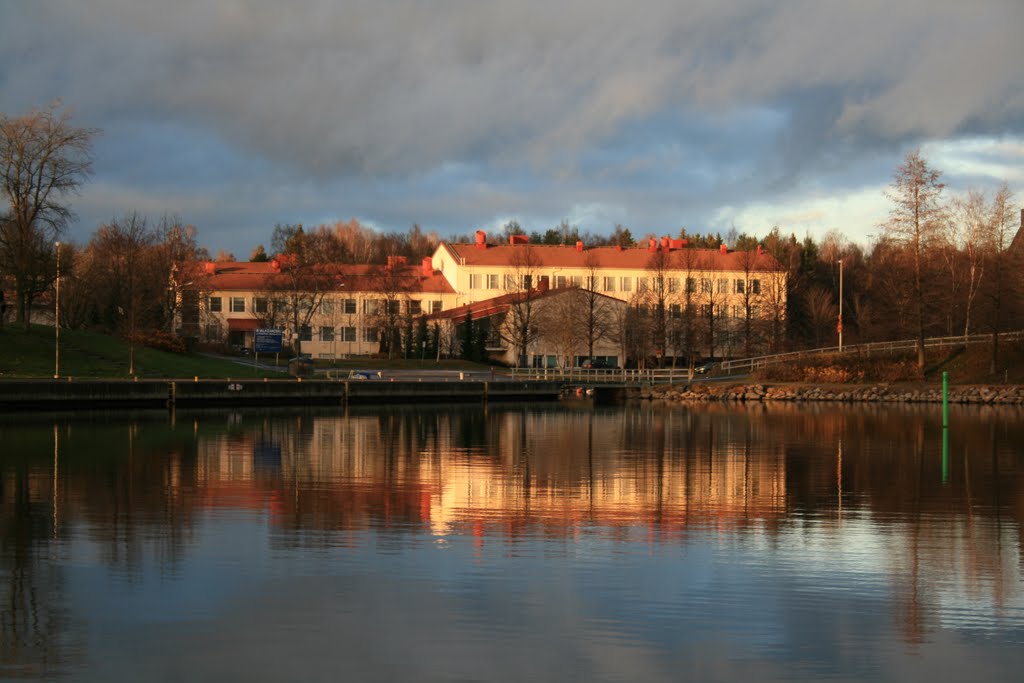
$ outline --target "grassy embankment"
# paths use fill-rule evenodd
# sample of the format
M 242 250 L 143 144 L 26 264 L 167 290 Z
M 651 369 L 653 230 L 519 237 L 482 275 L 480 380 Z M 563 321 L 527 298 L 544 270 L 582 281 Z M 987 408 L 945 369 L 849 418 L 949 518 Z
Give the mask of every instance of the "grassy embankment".
M 134 369 L 138 378 L 189 378 L 195 376 L 203 378 L 285 378 L 287 356 L 282 353 L 280 372 L 253 368 L 251 358 L 238 358 L 238 362 L 196 354 L 180 354 L 136 346 Z M 121 339 L 92 332 L 62 329 L 60 336 L 60 377 L 99 378 L 129 378 L 129 345 Z M 0 331 L 0 378 L 53 378 L 55 354 L 54 328 L 33 324 L 28 331 L 20 324 L 6 323 Z M 444 369 L 455 370 L 488 369 L 490 367 L 463 361 L 401 360 L 358 360 L 316 361 L 317 369 Z M 274 356 L 260 356 L 260 365 L 274 364 Z
M 911 353 L 865 357 L 850 355 L 821 356 L 768 367 L 756 372 L 753 379 L 764 382 L 784 382 L 832 385 L 866 383 L 930 383 L 941 382 L 943 372 L 948 372 L 951 383 L 960 385 L 1009 384 L 1024 384 L 1024 350 L 1018 344 L 1006 344 L 1000 347 L 1000 361 L 996 373 L 990 373 L 991 348 L 987 345 L 976 344 L 965 347 L 928 350 L 926 354 L 926 366 L 923 373 L 918 370 L 915 355 Z

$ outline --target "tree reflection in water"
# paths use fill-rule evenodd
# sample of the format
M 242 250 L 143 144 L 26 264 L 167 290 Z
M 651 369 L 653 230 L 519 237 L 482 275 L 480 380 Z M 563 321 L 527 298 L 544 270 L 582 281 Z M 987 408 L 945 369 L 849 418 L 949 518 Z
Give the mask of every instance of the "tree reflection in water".
M 6 418 L 0 425 L 5 453 L 0 465 L 3 552 L 0 556 L 0 675 L 45 676 L 72 668 L 83 655 L 92 616 L 75 612 L 65 587 L 73 549 L 88 546 L 115 580 L 127 586 L 144 582 L 149 571 L 174 578 L 188 565 L 199 530 L 210 515 L 238 511 L 264 520 L 271 553 L 298 553 L 359 546 L 381 532 L 393 548 L 414 547 L 431 539 L 472 538 L 478 550 L 495 544 L 511 557 L 540 538 L 572 544 L 582 537 L 654 548 L 686 545 L 698 539 L 768 549 L 827 572 L 832 552 L 886 574 L 896 623 L 907 644 L 920 645 L 967 602 L 1020 629 L 1021 589 L 1021 533 L 1024 510 L 1024 418 L 1020 409 L 972 408 L 952 411 L 948 471 L 943 471 L 941 415 L 931 407 L 760 404 L 749 406 L 722 404 L 677 407 L 645 403 L 618 408 L 453 406 L 356 409 L 340 414 L 322 410 L 166 413 Z

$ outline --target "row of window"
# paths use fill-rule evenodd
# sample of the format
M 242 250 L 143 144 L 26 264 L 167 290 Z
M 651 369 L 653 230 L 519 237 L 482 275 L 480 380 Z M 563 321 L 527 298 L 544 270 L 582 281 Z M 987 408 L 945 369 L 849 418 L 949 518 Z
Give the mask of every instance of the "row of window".
M 697 293 L 699 284 L 701 293 L 727 293 L 741 294 L 745 293 L 749 284 L 749 292 L 758 296 L 761 292 L 761 284 L 759 279 L 752 280 L 720 278 L 716 279 L 706 278 L 685 278 L 685 291 L 689 293 Z M 673 277 L 665 278 L 659 282 L 658 278 L 635 277 L 637 292 L 643 292 L 652 291 L 661 286 L 670 294 L 679 293 L 684 282 L 683 278 Z M 601 291 L 608 292 L 633 292 L 634 277 L 619 277 L 603 276 L 601 280 Z M 588 288 L 592 288 L 593 284 L 590 277 L 586 278 Z
M 424 304 L 428 304 L 430 313 L 436 313 L 442 311 L 442 301 L 436 300 L 425 302 L 418 300 L 408 300 L 404 302 L 399 300 L 389 301 L 382 299 L 363 299 L 363 314 L 373 315 L 381 312 L 386 304 L 391 313 L 399 314 L 404 310 L 411 315 L 421 315 L 424 311 Z M 337 314 L 353 315 L 357 313 L 357 299 L 342 299 L 338 300 L 324 299 L 317 304 L 319 314 L 329 316 Z M 223 300 L 227 299 L 228 311 L 232 313 L 242 313 L 246 311 L 247 301 L 246 297 L 230 297 L 210 296 L 208 300 L 208 310 L 212 312 L 223 312 Z M 286 305 L 283 300 L 273 300 L 263 297 L 253 297 L 250 303 L 252 312 L 262 314 L 269 313 L 272 306 L 282 310 Z M 309 301 L 299 304 L 302 312 L 308 312 Z
M 300 342 L 310 342 L 314 340 L 314 334 L 317 341 L 324 342 L 356 342 L 361 338 L 362 342 L 375 343 L 379 342 L 379 330 L 375 327 L 368 327 L 358 328 L 354 326 L 342 326 L 337 328 L 329 326 L 320 326 L 316 328 L 307 325 L 300 327 L 298 338 Z M 223 327 L 218 323 L 209 323 L 206 327 L 206 338 L 211 341 L 220 340 L 223 336 Z
M 747 307 L 740 305 L 729 306 L 727 305 L 718 305 L 704 304 L 694 308 L 697 315 L 702 318 L 710 318 L 713 311 L 715 317 L 720 319 L 725 318 L 745 319 Z M 682 317 L 684 307 L 680 304 L 671 304 L 668 309 L 670 318 L 678 319 Z M 750 305 L 750 315 L 751 319 L 756 319 L 760 318 L 764 312 L 761 306 L 755 305 Z
M 635 284 L 636 291 L 643 292 L 657 288 L 660 282 L 657 278 L 622 276 L 566 276 L 554 275 L 551 281 L 554 288 L 575 287 L 582 287 L 590 290 L 608 292 L 633 292 Z M 745 293 L 749 282 L 750 293 L 760 294 L 761 286 L 759 278 L 750 280 L 721 278 L 714 280 L 710 278 L 699 278 L 701 292 L 708 293 L 716 290 L 721 293 L 731 293 Z M 499 289 L 499 275 L 470 273 L 469 286 L 470 290 L 487 289 Z M 661 282 L 669 293 L 679 293 L 684 279 L 677 277 L 666 277 Z M 502 280 L 502 289 L 510 291 L 518 289 L 516 277 L 507 273 Z M 698 278 L 685 278 L 686 292 L 697 292 Z M 531 286 L 531 276 L 523 276 L 522 286 L 525 288 Z

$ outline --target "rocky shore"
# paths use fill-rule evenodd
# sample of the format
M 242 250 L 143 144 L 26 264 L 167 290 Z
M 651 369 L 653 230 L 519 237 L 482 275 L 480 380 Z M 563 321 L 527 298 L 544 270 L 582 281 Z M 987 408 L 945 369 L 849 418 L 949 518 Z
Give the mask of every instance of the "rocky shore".
M 909 386 L 869 385 L 825 387 L 821 386 L 748 384 L 744 385 L 717 385 L 700 383 L 691 385 L 667 385 L 644 388 L 640 398 L 682 402 L 691 401 L 792 401 L 877 402 L 912 403 L 937 403 L 942 401 L 942 386 Z M 1024 404 L 1024 386 L 961 386 L 949 388 L 949 403 L 966 404 L 980 404 L 1017 405 Z

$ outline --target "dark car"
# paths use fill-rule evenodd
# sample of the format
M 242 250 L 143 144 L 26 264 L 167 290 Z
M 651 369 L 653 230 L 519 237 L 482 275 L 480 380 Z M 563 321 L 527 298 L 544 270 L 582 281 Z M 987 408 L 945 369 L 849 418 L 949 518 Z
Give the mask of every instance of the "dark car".
M 706 362 L 696 366 L 695 365 L 694 372 L 698 374 L 706 374 L 710 373 L 713 369 L 715 364 L 712 362 Z
M 585 369 L 618 369 L 618 366 L 606 360 L 598 358 L 585 360 L 580 366 Z

